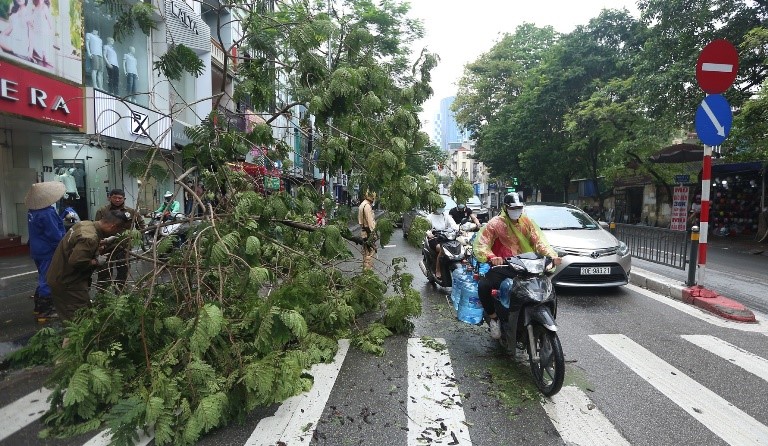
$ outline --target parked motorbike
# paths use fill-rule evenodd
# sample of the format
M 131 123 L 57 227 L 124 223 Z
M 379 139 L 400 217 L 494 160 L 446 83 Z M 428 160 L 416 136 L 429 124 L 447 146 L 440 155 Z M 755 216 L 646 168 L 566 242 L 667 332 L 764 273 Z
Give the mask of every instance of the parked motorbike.
M 163 213 L 154 212 L 147 215 L 150 219 L 148 227 L 143 236 L 143 250 L 148 251 L 163 239 L 170 236 L 174 236 L 174 247 L 179 248 L 184 240 L 184 230 L 186 223 L 186 215 L 182 213 L 167 214 Z
M 526 253 L 504 259 L 506 264 L 492 268 L 511 268 L 515 273 L 515 277 L 505 279 L 497 290 L 492 291 L 502 335 L 499 341 L 512 355 L 518 349 L 527 351 L 532 375 L 539 390 L 546 396 L 552 396 L 560 390 L 564 381 L 565 365 L 563 350 L 558 337 L 556 324 L 557 302 L 554 288 L 546 272 L 554 265 L 551 258 L 532 253 Z

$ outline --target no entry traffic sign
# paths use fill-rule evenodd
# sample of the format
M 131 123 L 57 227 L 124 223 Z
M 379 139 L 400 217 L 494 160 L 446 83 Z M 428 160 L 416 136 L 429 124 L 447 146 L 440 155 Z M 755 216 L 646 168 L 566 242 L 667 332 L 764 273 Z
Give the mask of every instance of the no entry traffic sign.
M 724 39 L 719 39 L 711 42 L 703 49 L 696 63 L 696 78 L 702 90 L 710 94 L 718 94 L 723 92 L 728 89 L 735 79 L 738 72 L 738 53 L 734 46 L 728 41 Z

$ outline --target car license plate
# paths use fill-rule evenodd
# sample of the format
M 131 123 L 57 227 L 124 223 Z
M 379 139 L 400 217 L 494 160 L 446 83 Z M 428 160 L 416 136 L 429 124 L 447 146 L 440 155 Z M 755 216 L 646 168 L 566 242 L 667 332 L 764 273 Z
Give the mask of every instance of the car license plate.
M 580 275 L 609 275 L 611 272 L 611 267 L 582 267 Z

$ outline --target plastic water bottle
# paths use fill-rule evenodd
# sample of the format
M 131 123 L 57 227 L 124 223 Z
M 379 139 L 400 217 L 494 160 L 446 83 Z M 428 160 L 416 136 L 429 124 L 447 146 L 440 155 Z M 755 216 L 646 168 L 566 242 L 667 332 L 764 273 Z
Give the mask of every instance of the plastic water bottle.
M 458 313 L 458 319 L 469 324 L 479 324 L 483 319 L 483 308 L 478 295 L 478 282 L 474 278 L 474 271 L 470 271 L 465 274 Z
M 454 310 L 458 312 L 461 295 L 461 291 L 463 287 L 464 275 L 464 267 L 462 264 L 451 272 L 452 277 L 451 294 L 451 300 L 454 306 Z

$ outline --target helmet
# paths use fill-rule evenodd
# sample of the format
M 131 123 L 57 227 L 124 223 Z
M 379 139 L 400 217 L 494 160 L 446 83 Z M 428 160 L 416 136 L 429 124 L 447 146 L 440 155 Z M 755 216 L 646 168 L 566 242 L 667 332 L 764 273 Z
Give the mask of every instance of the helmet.
M 164 193 L 164 198 L 171 198 L 173 196 L 172 192 L 168 191 L 166 191 L 165 195 Z
M 521 208 L 525 206 L 521 199 L 517 192 L 508 192 L 504 197 L 503 203 L 505 207 L 510 208 Z

